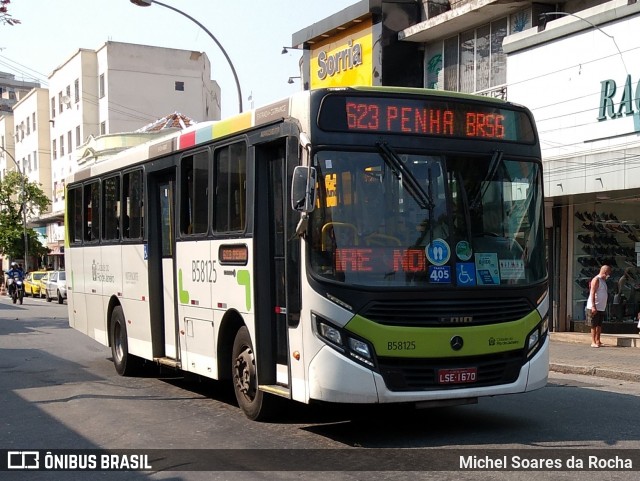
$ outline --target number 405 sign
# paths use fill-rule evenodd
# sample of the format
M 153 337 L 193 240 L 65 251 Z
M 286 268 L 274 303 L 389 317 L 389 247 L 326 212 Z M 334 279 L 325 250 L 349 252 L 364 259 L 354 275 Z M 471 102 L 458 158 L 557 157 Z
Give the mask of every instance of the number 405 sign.
M 429 266 L 429 278 L 431 283 L 451 283 L 452 281 L 450 271 L 450 266 Z

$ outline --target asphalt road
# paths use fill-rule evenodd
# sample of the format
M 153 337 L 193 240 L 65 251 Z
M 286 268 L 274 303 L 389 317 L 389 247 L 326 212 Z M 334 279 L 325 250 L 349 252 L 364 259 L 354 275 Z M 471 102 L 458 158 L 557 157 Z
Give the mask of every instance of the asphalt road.
M 72 453 L 91 453 L 83 450 L 131 450 L 135 453 L 150 450 L 156 467 L 146 472 L 24 472 L 12 471 L 0 473 L 1 479 L 159 479 L 182 480 L 217 479 L 427 479 L 450 480 L 505 479 L 510 480 L 553 479 L 600 480 L 605 479 L 636 479 L 640 465 L 640 383 L 554 373 L 547 388 L 528 394 L 481 399 L 478 405 L 432 410 L 417 410 L 394 407 L 312 407 L 290 404 L 278 423 L 255 423 L 245 418 L 236 405 L 230 385 L 213 381 L 186 379 L 174 373 L 150 369 L 143 377 L 125 378 L 116 375 L 107 348 L 68 327 L 66 306 L 28 298 L 23 306 L 13 306 L 6 297 L 0 300 L 0 404 L 3 413 L 0 425 L 0 450 L 68 450 Z M 606 467 L 590 471 L 574 469 L 506 470 L 494 465 L 492 469 L 460 470 L 458 449 L 462 454 L 489 457 L 491 462 L 502 455 L 551 460 L 560 455 L 563 464 L 568 456 L 604 455 L 606 463 L 616 456 L 630 456 L 633 470 Z M 326 466 L 327 472 L 317 472 L 318 466 Z M 197 466 L 210 472 L 189 470 Z M 283 471 L 273 471 L 281 463 Z

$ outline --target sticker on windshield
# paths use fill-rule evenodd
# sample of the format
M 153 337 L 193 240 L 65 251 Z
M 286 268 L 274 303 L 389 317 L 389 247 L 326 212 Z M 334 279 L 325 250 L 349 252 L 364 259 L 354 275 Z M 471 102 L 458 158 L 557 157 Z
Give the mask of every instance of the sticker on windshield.
M 429 266 L 429 278 L 431 283 L 451 283 L 450 266 Z
M 456 246 L 456 254 L 459 259 L 463 261 L 468 261 L 472 256 L 472 250 L 471 246 L 469 242 L 464 240 L 458 242 Z
M 475 256 L 476 276 L 478 285 L 500 285 L 500 278 L 497 253 L 476 253 Z
M 425 249 L 426 256 L 430 263 L 436 266 L 441 266 L 445 264 L 449 261 L 451 253 L 450 248 L 447 242 L 440 238 L 433 240 Z
M 457 285 L 462 286 L 476 286 L 476 271 L 474 263 L 456 263 L 456 273 Z
M 507 280 L 520 280 L 525 279 L 525 265 L 523 260 L 519 259 L 505 260 L 507 259 L 499 259 L 500 269 L 500 275 L 502 279 Z

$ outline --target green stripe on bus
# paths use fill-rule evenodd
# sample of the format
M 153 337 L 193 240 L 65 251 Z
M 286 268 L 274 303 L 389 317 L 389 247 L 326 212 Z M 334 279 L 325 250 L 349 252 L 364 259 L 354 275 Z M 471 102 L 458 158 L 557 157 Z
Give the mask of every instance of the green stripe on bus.
M 190 298 L 189 292 L 187 290 L 183 290 L 183 274 L 182 269 L 178 269 L 178 286 L 179 300 L 181 304 L 189 304 Z
M 245 287 L 245 298 L 247 312 L 251 310 L 251 284 L 250 280 L 251 278 L 249 270 L 238 270 L 236 279 L 238 284 Z
M 372 343 L 378 356 L 408 358 L 440 358 L 481 355 L 524 349 L 528 333 L 540 322 L 541 318 L 536 309 L 522 319 L 510 322 L 477 326 L 463 325 L 451 327 L 403 327 L 382 325 L 357 315 L 345 326 L 347 330 L 367 340 Z M 451 339 L 455 336 L 460 336 L 464 343 L 460 350 L 454 351 L 451 346 Z

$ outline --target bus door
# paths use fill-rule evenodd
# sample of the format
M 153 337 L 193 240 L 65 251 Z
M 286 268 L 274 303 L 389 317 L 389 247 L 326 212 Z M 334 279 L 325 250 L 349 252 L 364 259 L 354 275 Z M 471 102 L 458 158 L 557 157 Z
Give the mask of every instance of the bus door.
M 260 248 L 255 250 L 256 271 L 256 336 L 258 361 L 258 381 L 261 386 L 268 385 L 286 387 L 290 387 L 288 326 L 300 319 L 297 299 L 299 295 L 299 277 L 291 272 L 290 242 L 298 243 L 298 240 L 289 241 L 292 237 L 288 220 L 290 216 L 287 206 L 288 183 L 285 140 L 281 138 L 278 142 L 256 146 L 256 212 L 255 237 Z
M 175 170 L 168 173 L 150 174 L 148 178 L 149 208 L 148 263 L 150 299 L 150 307 L 153 356 L 161 362 L 172 364 L 172 360 L 179 364 L 177 344 L 178 332 L 176 309 L 174 267 L 175 237 L 175 191 L 176 179 Z

